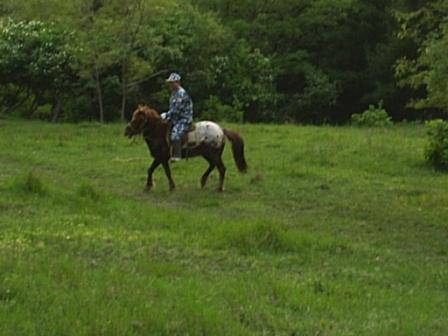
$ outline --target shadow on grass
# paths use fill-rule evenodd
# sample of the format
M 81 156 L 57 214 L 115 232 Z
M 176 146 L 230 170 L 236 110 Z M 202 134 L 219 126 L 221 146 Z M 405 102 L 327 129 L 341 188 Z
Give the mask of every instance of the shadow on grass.
M 21 176 L 14 179 L 11 188 L 13 190 L 21 193 L 30 194 L 44 195 L 48 194 L 48 188 L 40 177 L 36 175 L 32 170 L 25 176 Z
M 100 200 L 101 196 L 99 192 L 91 185 L 86 183 L 80 185 L 77 191 L 77 195 L 84 199 L 96 202 L 96 201 Z

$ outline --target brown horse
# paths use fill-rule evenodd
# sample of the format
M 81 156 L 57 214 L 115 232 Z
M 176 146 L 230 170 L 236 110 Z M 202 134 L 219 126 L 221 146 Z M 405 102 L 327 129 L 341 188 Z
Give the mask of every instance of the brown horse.
M 201 156 L 209 163 L 209 167 L 201 177 L 201 187 L 204 187 L 211 172 L 216 168 L 219 170 L 219 180 L 218 191 L 223 191 L 223 187 L 226 168 L 222 160 L 222 155 L 225 143 L 225 136 L 231 141 L 234 160 L 239 171 L 242 172 L 247 172 L 247 165 L 244 154 L 244 142 L 241 136 L 236 132 L 229 129 L 223 129 L 216 124 L 211 122 L 199 122 L 193 126 L 194 130 L 190 130 L 188 134 L 184 136 L 183 143 L 182 158 Z M 148 176 L 145 190 L 148 191 L 152 189 L 153 185 L 152 176 L 154 171 L 159 165 L 163 166 L 166 175 L 169 181 L 169 188 L 171 191 L 175 189 L 175 184 L 172 178 L 169 162 L 170 156 L 170 146 L 169 141 L 170 123 L 164 120 L 162 120 L 158 112 L 146 105 L 139 105 L 134 112 L 131 120 L 125 129 L 125 136 L 130 138 L 138 134 L 142 134 L 154 159 L 148 170 Z

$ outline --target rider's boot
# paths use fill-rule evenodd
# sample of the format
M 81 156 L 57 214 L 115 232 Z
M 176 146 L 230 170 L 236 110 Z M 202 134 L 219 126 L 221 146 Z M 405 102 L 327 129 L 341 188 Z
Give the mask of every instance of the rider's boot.
M 177 162 L 181 160 L 182 158 L 182 151 L 181 140 L 175 140 L 177 141 L 172 141 L 172 151 L 170 161 L 173 162 Z

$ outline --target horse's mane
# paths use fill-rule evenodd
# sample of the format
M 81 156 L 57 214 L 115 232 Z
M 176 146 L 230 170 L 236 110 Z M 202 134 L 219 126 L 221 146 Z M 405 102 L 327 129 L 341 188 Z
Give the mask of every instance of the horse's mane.
M 150 119 L 161 119 L 160 114 L 153 108 L 145 104 L 146 105 L 141 105 L 139 106 L 139 110 L 145 113 L 146 116 Z
M 165 137 L 169 129 L 168 125 L 170 124 L 167 121 L 162 119 L 159 113 L 153 108 L 146 104 L 140 104 L 137 109 L 135 113 L 137 112 L 142 113 L 146 116 L 146 122 L 143 131 L 152 133 L 154 137 L 155 136 Z

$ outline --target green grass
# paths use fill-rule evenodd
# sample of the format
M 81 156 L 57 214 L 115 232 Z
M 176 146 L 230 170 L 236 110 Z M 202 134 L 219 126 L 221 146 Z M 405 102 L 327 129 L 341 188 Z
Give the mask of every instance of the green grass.
M 162 168 L 155 173 L 156 188 L 149 194 L 143 192 L 150 157 L 142 140 L 130 141 L 123 137 L 123 125 L 69 124 L 58 125 L 0 119 L 0 335 L 447 335 L 448 328 L 448 176 L 430 169 L 422 162 L 426 131 L 419 125 L 398 126 L 388 129 L 358 129 L 346 127 L 306 127 L 257 125 L 231 126 L 241 131 L 246 140 L 250 171 L 246 176 L 238 174 L 227 147 L 224 158 L 228 168 L 225 193 L 216 193 L 217 173 L 213 174 L 205 191 L 199 188 L 199 179 L 207 164 L 201 159 L 188 160 L 172 167 L 178 190 L 170 194 Z

